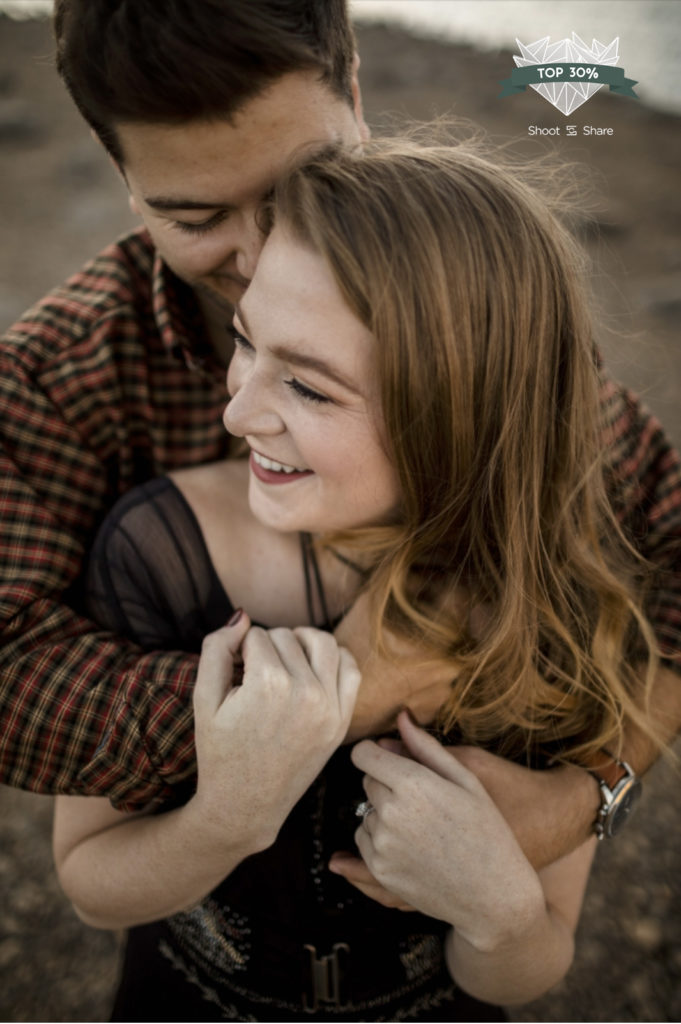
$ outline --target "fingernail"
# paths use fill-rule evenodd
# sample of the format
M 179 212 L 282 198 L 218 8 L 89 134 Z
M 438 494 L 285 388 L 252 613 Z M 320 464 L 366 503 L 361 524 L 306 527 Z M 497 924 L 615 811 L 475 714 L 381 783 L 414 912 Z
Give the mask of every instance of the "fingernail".
M 233 614 L 226 624 L 227 627 L 231 627 L 237 624 L 241 617 L 243 613 L 243 608 L 238 608 Z
M 402 709 L 407 716 L 412 724 L 418 728 L 419 724 L 412 711 L 407 706 Z

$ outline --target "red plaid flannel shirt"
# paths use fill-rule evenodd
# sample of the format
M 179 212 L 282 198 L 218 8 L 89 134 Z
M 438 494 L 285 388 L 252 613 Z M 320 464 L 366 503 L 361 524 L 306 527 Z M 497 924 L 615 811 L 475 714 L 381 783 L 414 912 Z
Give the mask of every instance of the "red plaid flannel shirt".
M 226 401 L 225 372 L 212 358 L 192 292 L 162 265 L 143 230 L 113 245 L 33 309 L 7 333 L 0 347 L 0 419 L 2 427 L 0 594 L 2 645 L 0 652 L 0 781 L 37 791 L 108 795 L 120 806 L 132 808 L 167 797 L 173 786 L 195 772 L 190 692 L 195 678 L 196 657 L 177 653 L 141 653 L 134 645 L 107 634 L 78 613 L 83 564 L 98 525 L 118 497 L 133 485 L 176 468 L 225 456 L 228 442 L 220 418 Z M 662 574 L 652 619 L 668 656 L 677 658 L 681 642 L 681 466 L 656 420 L 606 377 L 603 389 L 605 427 L 619 481 L 616 503 L 633 528 L 642 552 L 659 565 Z

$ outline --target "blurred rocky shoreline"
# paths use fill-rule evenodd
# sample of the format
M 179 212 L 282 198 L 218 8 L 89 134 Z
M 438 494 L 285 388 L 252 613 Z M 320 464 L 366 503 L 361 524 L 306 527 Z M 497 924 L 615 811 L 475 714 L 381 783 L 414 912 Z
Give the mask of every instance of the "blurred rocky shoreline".
M 447 111 L 484 127 L 492 138 L 528 158 L 554 148 L 561 160 L 578 160 L 590 169 L 598 199 L 598 209 L 583 220 L 582 237 L 596 267 L 592 278 L 604 322 L 600 342 L 611 371 L 639 392 L 663 421 L 676 446 L 681 445 L 681 347 L 677 339 L 681 313 L 681 119 L 602 90 L 569 118 L 580 130 L 577 138 L 531 135 L 529 128 L 562 125 L 566 120 L 535 92 L 500 100 L 498 83 L 514 66 L 510 55 L 416 38 L 386 26 L 363 26 L 358 32 L 367 119 L 380 130 L 385 111 L 422 120 Z M 0 201 L 3 244 L 0 253 L 0 326 L 4 326 L 132 223 L 123 186 L 69 102 L 54 72 L 49 22 L 13 22 L 0 15 L 0 145 L 3 179 Z M 647 777 L 644 802 L 624 834 L 599 849 L 579 932 L 576 962 L 567 979 L 543 1000 L 511 1013 L 515 1021 L 677 1021 L 681 1019 L 681 857 L 678 768 L 660 762 Z M 52 869 L 50 846 L 51 799 L 0 787 L 0 885 L 0 1019 L 8 1021 L 106 1021 L 117 968 L 120 937 L 81 926 L 60 892 Z M 583 126 L 612 127 L 612 136 L 584 136 Z

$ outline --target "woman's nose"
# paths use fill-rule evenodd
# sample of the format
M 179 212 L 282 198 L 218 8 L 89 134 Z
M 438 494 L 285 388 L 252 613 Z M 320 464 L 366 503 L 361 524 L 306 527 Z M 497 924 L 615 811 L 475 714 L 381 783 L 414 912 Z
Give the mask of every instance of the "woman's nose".
M 231 369 L 228 378 L 228 390 L 232 396 L 224 412 L 223 421 L 227 431 L 236 436 L 272 435 L 282 433 L 285 428 L 281 419 L 268 398 L 266 389 L 253 372 L 246 375 L 235 373 Z

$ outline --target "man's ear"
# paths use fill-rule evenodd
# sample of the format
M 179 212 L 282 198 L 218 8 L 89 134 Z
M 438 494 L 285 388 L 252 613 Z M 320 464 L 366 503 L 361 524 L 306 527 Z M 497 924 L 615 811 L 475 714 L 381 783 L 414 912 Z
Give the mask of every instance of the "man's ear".
M 353 59 L 351 86 L 353 105 L 356 121 L 358 125 L 362 141 L 368 141 L 371 134 L 370 130 L 364 118 L 362 100 L 358 74 L 360 65 L 360 59 L 359 54 L 355 51 Z

